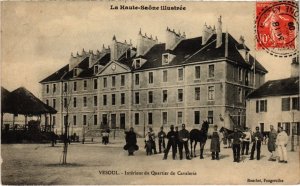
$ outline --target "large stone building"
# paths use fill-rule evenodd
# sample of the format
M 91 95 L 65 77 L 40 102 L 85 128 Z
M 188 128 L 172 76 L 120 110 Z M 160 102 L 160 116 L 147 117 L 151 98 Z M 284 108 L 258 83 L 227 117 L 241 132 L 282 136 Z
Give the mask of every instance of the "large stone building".
M 300 122 L 299 99 L 299 57 L 294 57 L 291 66 L 291 77 L 283 79 L 273 80 L 268 81 L 248 96 L 247 105 L 247 124 L 253 129 L 258 125 L 262 131 L 270 131 L 270 125 L 273 125 L 276 130 L 280 125 L 286 130 L 288 134 L 291 134 L 293 128 L 295 133 L 300 134 Z
M 83 128 L 98 128 L 105 126 L 116 128 L 127 129 L 132 125 L 141 135 L 149 125 L 157 129 L 161 126 L 167 126 L 174 124 L 186 123 L 189 128 L 199 128 L 203 120 L 207 120 L 211 123 L 230 128 L 235 124 L 240 125 L 245 125 L 245 96 L 255 88 L 264 83 L 264 78 L 267 71 L 249 52 L 243 36 L 237 41 L 228 33 L 222 33 L 222 21 L 219 17 L 216 28 L 205 24 L 200 32 L 201 37 L 187 39 L 185 34 L 180 34 L 168 28 L 166 30 L 166 43 L 160 43 L 155 39 L 139 32 L 135 48 L 131 43 L 117 41 L 115 35 L 109 47 L 95 53 L 91 51 L 87 52 L 83 50 L 81 54 L 71 55 L 69 63 L 40 82 L 43 86 L 42 95 L 44 101 L 59 111 L 51 120 L 55 125 L 57 131 L 63 130 L 64 119 L 68 112 L 70 131 L 79 131 Z

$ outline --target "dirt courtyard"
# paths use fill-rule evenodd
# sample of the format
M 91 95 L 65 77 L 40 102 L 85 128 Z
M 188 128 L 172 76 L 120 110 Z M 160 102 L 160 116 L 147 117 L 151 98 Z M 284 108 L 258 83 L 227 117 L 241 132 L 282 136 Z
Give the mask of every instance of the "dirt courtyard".
M 288 164 L 268 161 L 269 155 L 266 145 L 262 145 L 262 157 L 260 161 L 254 160 L 250 161 L 248 156 L 243 156 L 241 163 L 233 163 L 232 150 L 221 147 L 221 160 L 211 160 L 209 149 L 211 143 L 208 139 L 205 149 L 205 159 L 199 160 L 199 147 L 197 147 L 197 157 L 191 160 L 172 160 L 170 152 L 167 160 L 162 160 L 163 154 L 158 154 L 150 156 L 146 156 L 143 139 L 138 139 L 140 150 L 135 153 L 135 156 L 129 156 L 123 149 L 124 142 L 120 140 L 115 140 L 111 139 L 111 143 L 106 146 L 99 143 L 82 144 L 78 143 L 74 143 L 69 146 L 67 161 L 69 164 L 65 166 L 60 165 L 62 154 L 62 144 L 57 144 L 54 148 L 47 144 L 3 144 L 1 147 L 2 160 L 1 173 L 2 184 L 43 184 L 41 185 L 60 184 L 82 185 L 91 184 L 95 185 L 104 184 L 200 184 L 299 184 L 299 146 L 296 146 L 294 153 L 290 151 L 290 146 L 288 146 L 288 156 L 289 160 Z

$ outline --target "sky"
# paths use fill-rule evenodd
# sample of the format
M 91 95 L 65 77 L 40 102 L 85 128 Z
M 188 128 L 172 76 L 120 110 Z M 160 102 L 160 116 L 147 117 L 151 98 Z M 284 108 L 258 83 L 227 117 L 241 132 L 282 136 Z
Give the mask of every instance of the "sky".
M 266 80 L 284 78 L 290 76 L 290 68 L 291 58 L 285 59 L 274 57 L 264 51 L 255 51 L 255 32 L 254 28 L 255 8 L 255 2 L 143 2 L 141 3 L 125 1 L 88 1 L 84 2 L 68 1 L 63 2 L 51 1 L 46 2 L 2 2 L 1 17 L 1 85 L 10 91 L 22 86 L 26 88 L 39 97 L 41 97 L 41 86 L 39 82 L 60 68 L 68 63 L 71 53 L 81 52 L 83 48 L 87 51 L 101 49 L 103 44 L 106 46 L 110 45 L 113 35 L 116 35 L 117 41 L 132 40 L 133 46 L 136 46 L 136 40 L 140 27 L 143 33 L 158 37 L 159 42 L 165 42 L 165 31 L 167 27 L 181 32 L 185 32 L 188 38 L 197 37 L 201 36 L 202 27 L 205 23 L 212 26 L 216 25 L 218 16 L 222 15 L 223 29 L 223 33 L 227 31 L 238 40 L 241 34 L 244 36 L 246 45 L 251 49 L 250 53 L 255 56 L 269 72 L 266 76 Z M 145 5 L 158 6 L 162 5 L 173 6 L 182 6 L 186 7 L 186 11 L 138 10 L 110 10 L 111 5 L 115 6 L 122 5 Z

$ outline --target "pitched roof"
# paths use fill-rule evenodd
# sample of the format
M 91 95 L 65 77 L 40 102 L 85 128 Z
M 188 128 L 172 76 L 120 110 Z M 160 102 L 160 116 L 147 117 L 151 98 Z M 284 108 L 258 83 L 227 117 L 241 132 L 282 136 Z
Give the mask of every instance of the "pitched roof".
M 9 93 L 5 102 L 6 105 L 2 105 L 2 108 L 8 108 L 8 109 L 1 111 L 3 112 L 16 114 L 31 115 L 37 115 L 49 113 L 53 114 L 58 112 L 53 108 L 49 106 L 44 103 L 25 88 L 21 87 Z M 8 93 L 2 88 L 4 95 Z
M 202 45 L 202 37 L 197 37 L 183 40 L 179 42 L 175 48 L 171 51 L 165 49 L 165 43 L 156 44 L 151 48 L 148 51 L 144 56 L 138 56 L 147 60 L 141 67 L 137 69 L 133 69 L 132 64 L 133 60 L 136 56 L 135 53 L 129 52 L 136 49 L 132 49 L 123 54 L 118 61 L 119 62 L 128 66 L 133 70 L 142 70 L 156 68 L 164 66 L 184 65 L 195 62 L 202 62 L 212 60 L 221 59 L 225 58 L 226 42 L 226 33 L 222 33 L 222 45 L 216 49 L 216 34 L 212 35 L 206 43 L 205 45 Z M 236 62 L 240 65 L 246 68 L 252 68 L 254 65 L 254 57 L 249 54 L 249 62 L 245 61 L 239 51 L 241 44 L 234 39 L 229 33 L 228 36 L 228 59 Z M 41 83 L 52 81 L 57 81 L 63 79 L 65 80 L 73 78 L 73 70 L 69 71 L 69 66 L 67 65 L 62 68 L 40 82 Z M 89 56 L 84 59 L 76 66 L 84 70 L 78 75 L 79 78 L 94 77 L 93 68 L 88 68 Z M 175 55 L 175 56 L 169 64 L 165 65 L 162 64 L 162 54 L 169 53 Z M 105 66 L 110 60 L 110 55 L 111 54 L 107 53 L 103 56 L 95 63 Z M 255 60 L 255 68 L 259 71 L 261 71 L 267 74 L 267 70 L 258 62 L 260 61 Z M 243 45 L 244 48 L 248 49 L 246 45 Z
M 8 112 L 10 111 L 9 96 L 10 92 L 8 90 L 1 86 L 1 112 L 4 113 Z
M 278 96 L 291 95 L 295 95 L 299 94 L 299 75 L 298 77 L 294 77 L 276 80 L 271 80 L 265 83 L 257 89 L 248 95 L 248 98 L 259 98 L 271 96 Z

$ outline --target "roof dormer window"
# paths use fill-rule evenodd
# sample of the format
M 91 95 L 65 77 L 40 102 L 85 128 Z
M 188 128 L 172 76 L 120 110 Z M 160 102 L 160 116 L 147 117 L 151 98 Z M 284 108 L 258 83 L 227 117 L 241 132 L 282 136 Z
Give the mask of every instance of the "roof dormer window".
M 163 64 L 168 64 L 169 62 L 169 55 L 167 54 L 163 54 L 162 59 Z
M 97 74 L 99 71 L 99 67 L 100 66 L 96 65 L 94 67 L 94 74 Z
M 141 63 L 140 59 L 137 59 L 135 64 L 136 68 L 140 68 L 141 67 Z
M 79 72 L 78 68 L 74 68 L 74 69 L 73 73 L 74 77 L 78 76 L 78 72 Z

